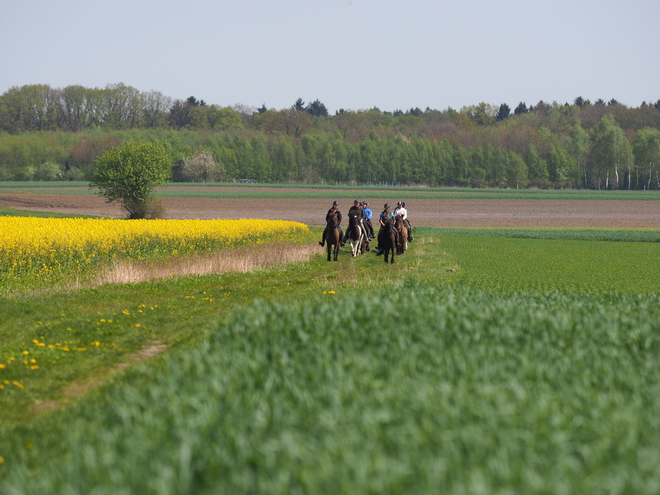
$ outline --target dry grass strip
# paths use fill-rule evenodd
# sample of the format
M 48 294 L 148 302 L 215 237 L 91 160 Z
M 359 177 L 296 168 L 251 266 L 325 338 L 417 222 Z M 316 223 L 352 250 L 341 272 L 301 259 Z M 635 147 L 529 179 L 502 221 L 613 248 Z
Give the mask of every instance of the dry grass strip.
M 96 279 L 94 285 L 101 285 L 111 283 L 135 283 L 150 280 L 168 278 L 175 276 L 196 276 L 210 274 L 220 274 L 226 272 L 244 272 L 286 264 L 307 261 L 314 255 L 319 253 L 319 246 L 313 244 L 297 245 L 286 243 L 254 245 L 200 255 L 175 258 L 160 262 L 149 262 L 129 260 L 118 260 Z

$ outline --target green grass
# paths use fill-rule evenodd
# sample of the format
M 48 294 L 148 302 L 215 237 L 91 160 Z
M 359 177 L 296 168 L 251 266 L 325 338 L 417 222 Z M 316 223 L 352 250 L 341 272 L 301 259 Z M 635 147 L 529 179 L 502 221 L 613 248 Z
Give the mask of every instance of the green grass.
M 344 247 L 338 263 L 328 263 L 322 253 L 307 263 L 251 273 L 194 277 L 0 299 L 0 355 L 22 357 L 22 351 L 53 353 L 36 358 L 45 365 L 34 371 L 19 366 L 0 370 L 25 386 L 0 389 L 0 493 L 22 493 L 315 493 L 657 493 L 660 486 L 660 363 L 660 299 L 658 232 L 653 230 L 439 229 L 419 227 L 409 251 L 390 266 L 371 253 L 352 260 Z M 171 346 L 164 355 L 107 377 L 112 367 L 155 339 Z M 67 383 L 91 378 L 103 383 L 79 400 L 60 396 Z M 33 346 L 32 339 L 50 343 L 69 337 L 81 345 L 98 341 L 103 343 L 74 353 Z M 58 401 L 59 410 L 39 414 L 30 406 L 37 400 Z
M 17 209 L 6 207 L 0 206 L 0 216 L 29 216 L 43 218 L 100 218 L 96 216 L 86 215 L 61 214 L 57 213 L 38 211 L 33 211 Z
M 488 228 L 444 228 L 423 228 L 422 232 L 433 232 L 443 236 L 480 237 L 558 240 L 606 241 L 619 242 L 660 242 L 660 230 L 656 228 L 600 228 L 596 229 L 574 228 L 512 228 L 508 227 Z
M 10 469 L 9 482 L 23 493 L 92 493 L 332 493 L 655 493 L 660 482 L 656 464 L 660 461 L 660 366 L 656 360 L 660 345 L 656 322 L 660 316 L 659 296 L 510 295 L 402 283 L 395 291 L 378 289 L 366 294 L 324 294 L 301 301 L 262 303 L 208 327 L 211 337 L 197 348 L 174 352 L 155 367 L 131 370 L 130 379 L 93 394 L 94 402 L 81 403 L 53 415 L 52 431 L 21 430 L 20 438 L 32 447 L 21 452 L 35 475 L 31 483 L 22 482 L 20 473 Z M 59 455 L 50 461 L 47 453 Z
M 9 188 L 61 188 L 84 187 L 89 187 L 89 181 L 0 181 L 0 189 Z
M 66 400 L 62 398 L 62 392 L 70 381 L 103 374 L 117 364 L 126 361 L 130 355 L 155 340 L 177 347 L 208 335 L 207 324 L 211 318 L 223 318 L 237 307 L 251 304 L 255 298 L 297 299 L 354 285 L 357 280 L 367 286 L 393 284 L 402 275 L 414 271 L 415 261 L 412 257 L 404 258 L 393 269 L 371 254 L 353 261 L 344 247 L 341 262 L 328 264 L 323 254 L 306 264 L 296 264 L 272 270 L 259 270 L 248 274 L 230 273 L 197 277 L 179 277 L 136 284 L 109 285 L 92 289 L 18 294 L 0 297 L 0 363 L 10 363 L 0 371 L 0 380 L 18 381 L 25 389 L 9 386 L 0 391 L 0 438 L 4 429 L 37 417 L 41 412 L 29 406 L 37 401 Z M 317 239 L 321 234 L 317 227 L 309 236 Z M 30 370 L 32 364 L 39 365 L 38 369 Z M 34 344 L 34 340 L 47 346 Z
M 441 241 L 443 246 L 459 264 L 457 282 L 477 289 L 510 292 L 534 291 L 539 292 L 555 291 L 589 293 L 617 292 L 624 293 L 650 293 L 660 291 L 660 248 L 656 242 L 595 241 L 556 239 L 527 239 L 503 237 L 456 236 L 442 236 Z M 643 231 L 638 237 L 645 238 Z

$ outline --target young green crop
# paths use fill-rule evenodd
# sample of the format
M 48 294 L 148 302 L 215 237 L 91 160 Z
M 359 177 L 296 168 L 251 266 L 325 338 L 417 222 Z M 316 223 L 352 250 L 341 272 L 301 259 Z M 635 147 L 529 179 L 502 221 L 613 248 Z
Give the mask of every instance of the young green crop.
M 603 493 L 656 493 L 660 477 L 660 390 L 659 339 L 660 303 L 658 294 L 641 296 L 533 295 L 505 295 L 455 288 L 412 285 L 365 295 L 330 293 L 305 301 L 256 305 L 236 315 L 229 324 L 211 328 L 213 336 L 201 347 L 172 355 L 158 370 L 134 371 L 130 385 L 119 386 L 66 414 L 76 416 L 76 426 L 50 435 L 67 435 L 57 458 L 41 459 L 37 477 L 12 463 L 0 488 L 28 494 L 46 490 L 59 493 L 253 493 Z M 22 438 L 37 450 L 54 441 L 27 430 Z
M 591 241 L 556 239 L 529 239 L 498 237 L 457 236 L 448 235 L 439 237 L 443 248 L 458 261 L 457 282 L 481 289 L 503 291 L 536 291 L 540 292 L 557 291 L 591 293 L 616 292 L 633 293 L 647 293 L 660 291 L 659 245 L 653 242 Z

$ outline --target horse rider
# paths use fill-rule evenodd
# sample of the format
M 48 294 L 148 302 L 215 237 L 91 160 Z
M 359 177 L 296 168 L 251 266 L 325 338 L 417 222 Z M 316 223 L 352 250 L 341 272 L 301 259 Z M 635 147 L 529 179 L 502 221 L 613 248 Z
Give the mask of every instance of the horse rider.
M 377 248 L 378 254 L 382 254 L 383 248 L 381 245 L 383 236 L 389 234 L 390 232 L 394 232 L 396 239 L 396 244 L 398 244 L 398 232 L 396 228 L 394 228 L 394 217 L 392 212 L 390 212 L 390 204 L 386 203 L 383 210 L 379 216 L 379 221 L 380 227 L 378 235 L 378 244 Z
M 363 220 L 363 211 L 360 205 L 360 200 L 355 199 L 352 207 L 348 210 L 349 221 L 349 225 L 344 236 L 343 241 L 345 243 L 350 233 L 352 226 L 355 226 L 363 231 L 364 231 Z M 353 222 L 349 220 L 353 219 Z
M 408 229 L 408 242 L 413 241 L 412 231 L 412 227 L 407 217 L 408 213 L 405 207 L 405 202 L 399 201 L 397 204 L 397 208 L 395 208 L 393 217 L 401 216 L 406 225 Z
M 362 204 L 363 210 L 363 221 L 365 229 L 369 238 L 374 239 L 375 238 L 373 226 L 371 220 L 373 215 L 372 211 L 369 207 L 368 203 L 365 200 Z
M 328 211 L 326 215 L 326 226 L 323 232 L 322 240 L 318 243 L 323 247 L 325 243 L 327 230 L 328 228 L 328 223 L 332 215 L 336 215 L 337 219 L 337 225 L 339 229 L 340 233 L 340 242 L 343 238 L 343 234 L 342 229 L 340 225 L 342 220 L 342 215 L 338 208 L 340 203 L 336 200 L 334 200 L 331 207 Z M 340 244 L 343 245 L 343 242 Z

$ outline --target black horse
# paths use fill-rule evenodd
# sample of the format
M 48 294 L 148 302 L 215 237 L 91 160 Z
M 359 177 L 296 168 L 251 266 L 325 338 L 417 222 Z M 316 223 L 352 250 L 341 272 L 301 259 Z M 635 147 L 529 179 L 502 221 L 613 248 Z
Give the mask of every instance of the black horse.
M 378 235 L 378 242 L 379 254 L 384 254 L 384 260 L 387 264 L 389 255 L 391 254 L 391 259 L 390 263 L 393 264 L 397 247 L 397 234 L 394 226 L 393 226 L 391 222 L 380 228 Z
M 331 261 L 332 252 L 334 252 L 334 261 L 338 261 L 338 254 L 341 243 L 341 232 L 339 226 L 339 220 L 336 214 L 329 215 L 325 232 L 325 241 L 327 245 L 327 260 Z

